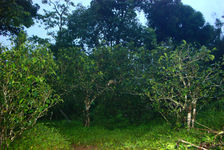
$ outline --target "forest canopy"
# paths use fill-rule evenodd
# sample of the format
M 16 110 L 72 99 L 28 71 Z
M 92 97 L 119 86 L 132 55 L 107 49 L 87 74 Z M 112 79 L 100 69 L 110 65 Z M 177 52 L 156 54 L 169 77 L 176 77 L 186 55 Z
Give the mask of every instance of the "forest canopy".
M 50 11 L 45 9 L 42 14 L 38 13 L 39 6 L 30 0 L 2 0 L 0 4 L 0 35 L 10 36 L 14 45 L 8 48 L 0 45 L 0 149 L 8 148 L 15 139 L 28 129 L 34 127 L 38 120 L 59 120 L 64 119 L 70 122 L 74 120 L 81 122 L 86 127 L 94 125 L 101 125 L 107 128 L 112 129 L 130 125 L 140 125 L 151 121 L 160 118 L 175 129 L 185 127 L 189 130 L 195 128 L 197 121 L 197 114 L 207 110 L 223 111 L 224 105 L 223 99 L 224 87 L 224 60 L 223 56 L 224 40 L 222 29 L 223 24 L 218 18 L 215 26 L 206 22 L 202 14 L 191 7 L 183 4 L 180 0 L 92 0 L 88 8 L 80 4 L 76 5 L 70 0 L 59 1 L 50 0 L 42 1 L 44 5 L 51 7 Z M 54 41 L 37 36 L 29 37 L 24 30 L 24 27 L 30 27 L 37 21 L 41 22 L 45 29 L 52 32 L 48 33 Z M 148 23 L 144 26 L 137 17 L 137 13 L 143 11 Z

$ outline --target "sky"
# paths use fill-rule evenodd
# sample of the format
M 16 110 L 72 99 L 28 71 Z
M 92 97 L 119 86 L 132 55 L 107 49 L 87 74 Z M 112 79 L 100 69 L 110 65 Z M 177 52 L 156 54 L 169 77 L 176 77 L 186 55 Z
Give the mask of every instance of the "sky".
M 197 11 L 200 11 L 203 15 L 207 23 L 208 22 L 214 25 L 216 17 L 217 18 L 221 18 L 221 16 L 224 16 L 224 0 L 182 0 L 183 4 L 189 5 Z M 36 24 L 25 30 L 28 32 L 28 36 L 36 35 L 43 38 L 47 38 L 47 32 L 44 28 L 37 24 Z M 43 12 L 43 8 L 46 9 L 50 9 L 50 7 L 46 5 L 42 4 L 41 5 L 41 0 L 33 0 L 33 3 L 36 3 L 40 5 L 40 8 L 39 13 Z M 87 6 L 90 4 L 91 0 L 71 0 L 76 4 L 81 3 L 82 5 Z M 9 46 L 10 44 L 10 42 L 6 40 L 8 39 L 5 37 L 0 36 L 0 42 L 4 44 L 2 45 Z M 139 13 L 138 16 L 139 16 L 139 20 L 144 24 L 146 21 L 146 20 L 143 13 Z M 224 19 L 222 19 L 223 20 L 224 22 Z
M 47 38 L 48 37 L 47 35 L 47 31 L 42 27 L 39 26 L 41 25 L 35 25 L 33 26 L 28 29 L 27 30 L 28 35 L 36 35 L 43 38 Z M 33 3 L 37 3 L 40 7 L 39 11 L 37 12 L 42 13 L 43 13 L 43 8 L 47 10 L 51 9 L 51 7 L 45 4 L 43 4 L 42 5 L 41 0 L 33 0 Z M 88 7 L 90 4 L 91 0 L 70 0 L 76 5 L 80 3 L 84 6 Z M 56 0 L 51 0 L 54 1 Z
M 214 24 L 216 18 L 222 18 L 220 17 L 224 16 L 224 0 L 182 0 L 183 3 L 187 5 L 189 5 L 196 10 L 201 12 L 203 14 L 206 21 L 212 24 Z

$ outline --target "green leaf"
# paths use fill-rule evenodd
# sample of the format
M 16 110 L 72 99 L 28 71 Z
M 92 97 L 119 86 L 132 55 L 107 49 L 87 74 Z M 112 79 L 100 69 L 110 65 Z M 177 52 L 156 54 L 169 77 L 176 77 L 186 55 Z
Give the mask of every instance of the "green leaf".
M 213 61 L 215 58 L 215 56 L 213 55 L 209 55 L 209 59 Z
M 20 105 L 24 100 L 23 97 L 19 102 Z

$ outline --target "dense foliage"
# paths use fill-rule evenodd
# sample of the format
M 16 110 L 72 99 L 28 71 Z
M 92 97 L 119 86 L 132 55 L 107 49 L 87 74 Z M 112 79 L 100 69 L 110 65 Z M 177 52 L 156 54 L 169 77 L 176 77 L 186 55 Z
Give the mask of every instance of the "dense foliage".
M 26 45 L 27 35 L 22 30 L 24 26 L 28 27 L 33 24 L 33 18 L 37 16 L 38 5 L 33 5 L 32 1 L 17 0 L 8 2 L 3 0 L 0 4 L 0 21 L 0 35 L 16 34 L 15 45 L 8 49 L 1 46 L 0 57 L 0 140 L 2 147 L 8 146 L 17 137 L 25 140 L 30 131 L 37 134 L 35 130 L 42 128 L 51 134 L 61 138 L 55 145 L 59 148 L 68 148 L 67 145 L 72 143 L 79 144 L 89 144 L 79 139 L 80 134 L 102 134 L 88 126 L 96 125 L 108 128 L 101 132 L 109 134 L 114 132 L 106 131 L 116 128 L 121 128 L 143 124 L 160 125 L 155 133 L 167 132 L 162 127 L 166 128 L 170 131 L 181 130 L 182 134 L 194 132 L 194 127 L 200 125 L 216 135 L 211 140 L 207 140 L 217 147 L 223 142 L 222 136 L 224 132 L 213 130 L 199 123 L 209 119 L 201 114 L 207 109 L 223 114 L 223 92 L 224 88 L 223 55 L 223 39 L 222 31 L 223 23 L 218 18 L 215 26 L 206 23 L 201 13 L 188 6 L 184 5 L 180 0 L 92 0 L 89 7 L 85 7 L 80 4 L 76 5 L 70 0 L 59 1 L 43 0 L 44 4 L 53 9 L 46 10 L 38 17 L 46 29 L 50 31 L 48 35 L 54 39 L 52 43 L 47 39 L 35 36 L 29 39 L 31 43 Z M 68 121 L 65 125 L 79 128 L 73 131 L 78 133 L 69 138 L 69 142 L 60 136 L 61 132 L 66 135 L 71 134 L 69 130 L 54 123 L 41 124 L 25 133 L 23 138 L 19 137 L 26 129 L 34 126 L 39 118 L 43 120 L 64 119 Z M 113 142 L 102 145 L 105 141 L 114 139 L 106 139 L 100 138 L 95 145 L 107 148 L 113 147 L 113 143 L 117 143 L 119 148 L 138 149 L 150 147 L 148 141 L 143 138 L 146 142 L 141 142 L 137 139 L 133 142 L 121 140 L 126 143 Z M 139 12 L 144 13 L 148 23 L 144 26 L 137 18 Z M 144 131 L 152 129 L 145 126 L 142 132 L 140 127 L 133 131 L 134 135 L 143 136 Z M 174 144 L 170 145 L 162 138 L 166 144 L 158 148 L 174 148 Z M 223 123 L 222 116 L 218 130 L 222 130 Z M 55 130 L 55 134 L 51 133 L 56 125 L 62 131 Z M 61 97 L 64 103 L 51 107 L 59 102 Z M 179 127 L 188 127 L 189 132 L 184 129 Z M 84 126 L 89 128 L 80 127 L 80 121 Z M 154 137 L 154 132 L 147 134 Z M 92 138 L 95 136 L 85 136 L 91 142 L 88 137 Z M 151 123 L 154 119 L 158 124 Z M 79 125 L 73 126 L 77 121 Z M 61 141 L 63 145 L 59 146 Z
M 148 24 L 149 26 L 154 28 L 157 34 L 158 38 L 159 41 L 163 41 L 171 37 L 176 41 L 180 42 L 181 40 L 185 40 L 188 42 L 198 42 L 198 43 L 207 45 L 208 43 L 211 44 L 215 39 L 217 35 L 216 33 L 216 29 L 212 26 L 205 22 L 204 18 L 201 12 L 199 12 L 195 11 L 192 7 L 188 6 L 182 4 L 180 0 L 155 0 L 154 3 L 150 3 L 143 8 L 145 12 L 148 19 Z
M 0 3 L 0 35 L 3 35 L 18 34 L 21 30 L 24 24 L 25 27 L 29 27 L 34 24 L 33 18 L 37 17 L 37 12 L 39 8 L 40 7 L 36 4 L 33 4 L 32 0 L 1 0 Z
M 58 96 L 54 94 L 54 90 L 47 84 L 46 77 L 54 77 L 56 65 L 54 61 L 52 56 L 45 47 L 40 47 L 34 48 L 24 45 L 20 45 L 22 46 L 16 48 L 8 49 L 1 48 L 0 61 L 0 102 L 0 129 L 1 135 L 0 142 L 3 149 L 5 145 L 9 145 L 15 138 L 28 128 L 32 127 L 36 123 L 38 118 L 42 117 L 47 111 L 51 107 L 56 104 L 59 100 Z
M 218 95 L 218 91 L 221 90 L 222 83 L 223 77 L 220 64 L 214 64 L 209 61 L 214 60 L 214 55 L 211 55 L 211 51 L 204 47 L 197 49 L 189 45 L 185 42 L 179 46 L 174 48 L 172 45 L 163 45 L 152 51 L 153 58 L 154 61 L 152 62 L 150 75 L 146 76 L 148 79 L 149 87 L 147 95 L 155 102 L 155 106 L 160 113 L 163 114 L 171 113 L 173 118 L 176 114 L 177 121 L 187 121 L 188 128 L 194 127 L 194 123 L 196 118 L 197 108 L 198 103 L 201 105 L 207 101 L 205 100 L 211 99 Z M 187 115 L 186 117 L 183 115 Z

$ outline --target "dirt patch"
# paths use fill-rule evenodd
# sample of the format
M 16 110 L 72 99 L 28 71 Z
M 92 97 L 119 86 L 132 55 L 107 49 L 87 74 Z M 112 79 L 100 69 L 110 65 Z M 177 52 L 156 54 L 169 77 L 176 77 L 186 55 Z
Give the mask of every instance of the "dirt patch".
M 75 150 L 98 150 L 96 146 L 90 145 L 77 145 L 73 144 L 72 146 L 74 149 Z

